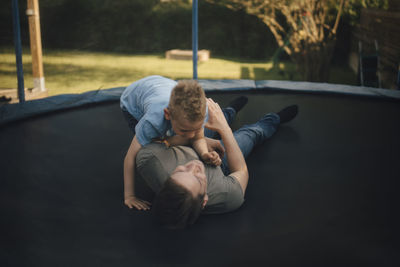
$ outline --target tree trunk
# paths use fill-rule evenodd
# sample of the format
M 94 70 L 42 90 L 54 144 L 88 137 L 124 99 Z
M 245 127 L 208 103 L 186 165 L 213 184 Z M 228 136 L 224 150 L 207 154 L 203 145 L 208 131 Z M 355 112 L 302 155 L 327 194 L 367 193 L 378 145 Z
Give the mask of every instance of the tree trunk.
M 292 59 L 296 64 L 297 69 L 300 73 L 305 81 L 316 82 L 328 82 L 329 78 L 330 68 L 330 64 L 334 49 L 336 39 L 332 39 L 321 43 L 308 44 L 298 53 L 293 53 L 291 56 Z

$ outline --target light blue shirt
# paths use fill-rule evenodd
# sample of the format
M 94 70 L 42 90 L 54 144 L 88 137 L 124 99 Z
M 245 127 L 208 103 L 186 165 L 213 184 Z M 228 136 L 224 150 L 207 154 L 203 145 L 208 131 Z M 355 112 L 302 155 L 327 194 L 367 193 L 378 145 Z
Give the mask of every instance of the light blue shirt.
M 151 142 L 153 138 L 176 135 L 173 131 L 169 120 L 164 119 L 164 108 L 168 107 L 170 97 L 172 89 L 176 86 L 177 82 L 173 80 L 157 75 L 144 78 L 133 83 L 126 88 L 122 94 L 120 100 L 120 106 L 131 114 L 138 122 L 135 128 L 136 137 L 139 143 L 143 146 Z M 208 118 L 208 109 L 207 109 L 205 121 L 206 122 Z

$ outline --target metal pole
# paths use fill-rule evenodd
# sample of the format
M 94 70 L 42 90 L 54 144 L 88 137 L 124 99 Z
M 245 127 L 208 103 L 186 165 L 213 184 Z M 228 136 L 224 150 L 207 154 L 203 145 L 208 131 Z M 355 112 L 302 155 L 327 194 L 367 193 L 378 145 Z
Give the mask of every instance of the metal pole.
M 193 79 L 198 79 L 197 71 L 198 49 L 198 0 L 193 0 L 192 3 L 192 48 L 193 68 Z
M 13 22 L 14 42 L 15 46 L 16 60 L 17 71 L 18 89 L 18 94 L 19 102 L 21 103 L 25 102 L 24 81 L 23 73 L 22 56 L 21 37 L 20 30 L 19 13 L 18 4 L 18 0 L 12 0 Z

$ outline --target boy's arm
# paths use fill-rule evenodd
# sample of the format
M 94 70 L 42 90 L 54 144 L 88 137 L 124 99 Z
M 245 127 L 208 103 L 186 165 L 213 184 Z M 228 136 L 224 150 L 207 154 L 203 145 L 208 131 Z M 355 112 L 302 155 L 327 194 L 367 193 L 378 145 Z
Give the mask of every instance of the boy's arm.
M 174 135 L 166 138 L 164 139 L 166 140 L 168 145 L 171 146 L 188 145 L 190 145 L 189 139 L 183 137 L 178 135 Z
M 220 141 L 212 138 L 205 137 L 205 138 L 207 145 L 208 151 L 216 151 L 219 155 L 221 159 L 224 157 L 225 150 Z
M 124 160 L 124 203 L 130 208 L 134 207 L 139 210 L 149 210 L 151 203 L 144 200 L 139 199 L 135 197 L 134 185 L 135 169 L 135 162 L 136 156 L 141 147 L 141 146 L 137 139 L 135 135 L 128 150 Z
M 218 166 L 222 163 L 221 159 L 219 155 L 216 151 L 209 151 L 207 146 L 207 142 L 204 136 L 204 131 L 203 129 L 197 133 L 194 138 L 191 139 L 192 146 L 195 150 L 200 156 L 203 161 L 209 164 L 215 165 Z
M 200 155 L 201 159 L 207 163 L 212 164 L 217 166 L 221 164 L 221 159 L 224 153 L 224 150 L 222 146 L 219 141 L 208 138 L 205 138 L 203 133 L 203 136 L 197 135 L 192 139 L 188 139 L 184 137 L 177 135 L 171 137 L 167 137 L 165 140 L 166 146 L 174 146 L 185 145 L 183 146 L 192 145 L 196 152 Z
M 208 152 L 207 144 L 204 135 L 204 130 L 202 129 L 191 139 L 190 140 L 191 143 L 193 148 L 195 149 L 198 154 L 202 156 L 203 154 Z

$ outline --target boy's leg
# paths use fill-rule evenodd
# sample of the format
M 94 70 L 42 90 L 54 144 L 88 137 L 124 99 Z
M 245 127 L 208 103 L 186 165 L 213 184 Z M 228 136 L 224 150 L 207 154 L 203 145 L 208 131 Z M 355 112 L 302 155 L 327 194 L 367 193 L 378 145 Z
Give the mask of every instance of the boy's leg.
M 128 127 L 133 131 L 131 132 L 135 133 L 135 127 L 138 122 L 128 111 L 123 108 L 121 109 L 124 117 L 128 124 Z

